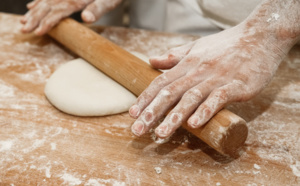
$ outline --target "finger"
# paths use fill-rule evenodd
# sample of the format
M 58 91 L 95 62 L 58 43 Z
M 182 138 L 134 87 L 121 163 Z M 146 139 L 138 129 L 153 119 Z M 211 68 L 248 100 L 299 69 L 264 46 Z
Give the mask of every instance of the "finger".
M 37 5 L 41 0 L 35 0 L 31 2 L 26 5 L 28 9 L 31 9 Z
M 149 60 L 152 66 L 157 69 L 169 69 L 173 67 L 179 63 L 185 56 L 187 56 L 192 47 L 194 46 L 195 42 L 192 42 L 185 45 L 171 49 L 161 56 L 155 57 L 151 57 Z
M 229 84 L 228 84 L 214 90 L 209 96 L 199 107 L 191 117 L 190 117 L 188 121 L 188 125 L 193 128 L 197 128 L 202 126 L 227 104 L 234 101 L 238 101 L 245 93 L 244 92 L 244 87 L 239 83 L 234 82 Z
M 205 81 L 197 85 L 190 89 L 185 93 L 184 94 L 180 101 L 175 107 L 167 116 L 163 122 L 156 128 L 155 132 L 158 137 L 162 138 L 166 138 L 170 136 L 174 133 L 176 129 L 180 127 L 182 123 L 186 121 L 203 101 L 216 86 L 219 86 L 217 81 L 214 78 L 206 80 Z
M 83 20 L 84 21 L 88 23 L 90 23 L 94 22 L 102 16 L 105 12 L 102 7 L 97 6 L 99 5 L 99 4 L 95 2 L 92 3 L 85 8 L 81 15 L 81 16 Z
M 20 22 L 23 24 L 26 24 L 27 21 L 29 16 L 30 15 L 32 11 L 28 11 L 25 15 L 23 15 L 21 19 L 20 18 Z M 33 1 L 27 4 L 27 8 L 30 10 L 31 9 L 36 5 L 38 1 L 41 1 L 39 0 L 35 0 L 37 1 Z M 28 6 L 29 4 L 29 8 Z
M 20 18 L 20 22 L 23 24 L 26 24 L 27 20 L 26 16 L 25 15 Z
M 170 108 L 173 105 L 179 101 L 182 96 L 185 92 L 187 90 L 194 86 L 200 81 L 201 81 L 201 76 L 197 75 L 198 76 L 195 75 L 191 76 L 185 76 L 175 81 L 164 88 L 163 88 L 153 100 L 149 106 L 144 110 L 140 116 L 133 125 L 132 128 L 132 132 L 138 136 L 142 135 L 155 125 L 163 116 Z
M 148 106 L 158 93 L 159 91 L 171 83 L 180 78 L 186 74 L 187 68 L 189 66 L 180 65 L 178 65 L 171 70 L 173 71 L 169 71 L 162 74 L 153 80 L 151 83 L 143 92 L 138 98 L 135 104 L 129 109 L 129 113 L 133 118 L 137 118 L 146 107 L 147 106 Z
M 27 33 L 33 31 L 39 24 L 41 20 L 42 19 L 49 13 L 51 9 L 45 4 L 44 3 L 36 6 L 37 7 L 31 10 L 25 15 L 23 20 L 22 21 L 27 24 L 25 24 L 22 29 L 23 32 Z
M 121 1 L 122 0 L 112 0 L 108 3 L 102 0 L 97 0 L 87 6 L 84 10 L 81 15 L 83 20 L 88 23 L 91 23 L 96 21 L 97 20 L 106 13 L 117 6 Z
M 64 14 L 56 13 L 53 11 L 51 11 L 41 22 L 38 27 L 34 32 L 35 34 L 40 36 L 45 34 L 53 27 L 63 18 L 67 16 L 64 16 Z

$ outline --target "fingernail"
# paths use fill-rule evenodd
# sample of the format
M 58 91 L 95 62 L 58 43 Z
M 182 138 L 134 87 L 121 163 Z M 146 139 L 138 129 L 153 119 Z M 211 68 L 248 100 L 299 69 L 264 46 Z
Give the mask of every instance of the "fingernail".
M 134 105 L 130 108 L 129 113 L 132 117 L 138 117 L 140 112 L 140 110 L 138 106 L 136 105 Z
M 176 113 L 172 113 L 170 117 L 170 122 L 174 124 L 175 124 L 181 121 L 182 119 L 182 114 Z
M 92 22 L 96 21 L 96 19 L 93 13 L 89 11 L 84 11 L 83 14 L 83 16 L 87 22 Z
M 195 128 L 197 128 L 199 126 L 200 122 L 200 118 L 196 116 L 192 116 L 189 120 L 188 122 L 190 127 Z
M 153 112 L 152 111 L 148 111 L 146 112 L 145 113 L 143 118 L 145 121 L 144 122 L 148 123 L 153 121 Z
M 132 131 L 135 135 L 139 136 L 143 134 L 144 126 L 145 125 L 141 122 L 137 122 L 133 124 L 132 127 Z

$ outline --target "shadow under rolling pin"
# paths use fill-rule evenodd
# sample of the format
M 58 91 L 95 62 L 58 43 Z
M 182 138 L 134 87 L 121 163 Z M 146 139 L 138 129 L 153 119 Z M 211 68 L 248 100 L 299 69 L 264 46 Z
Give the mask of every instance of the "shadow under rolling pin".
M 85 59 L 90 63 L 110 77 L 125 87 L 137 96 L 141 94 L 144 89 L 161 73 L 128 52 L 95 32 L 72 19 L 68 18 L 62 21 L 48 33 L 50 36 L 75 53 Z M 225 155 L 236 156 L 236 154 L 244 144 L 248 134 L 248 129 L 244 120 L 230 111 L 223 109 L 216 114 L 211 120 L 206 123 L 203 127 L 196 129 L 189 128 L 186 122 L 181 126 L 202 140 L 217 151 Z

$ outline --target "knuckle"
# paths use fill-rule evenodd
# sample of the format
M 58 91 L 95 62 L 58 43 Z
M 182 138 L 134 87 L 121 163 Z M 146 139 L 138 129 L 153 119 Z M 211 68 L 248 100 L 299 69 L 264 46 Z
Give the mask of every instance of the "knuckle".
M 251 99 L 255 93 L 256 91 L 257 93 L 257 87 L 252 87 L 248 85 L 250 84 L 246 84 L 244 81 L 240 80 L 234 80 L 233 82 L 236 86 L 237 87 L 237 91 L 239 91 L 238 96 L 237 94 L 237 99 L 235 100 L 240 101 L 247 101 Z
M 194 88 L 196 89 L 191 89 L 186 92 L 183 97 L 184 99 L 188 99 L 194 101 L 198 101 L 203 99 L 203 97 L 202 92 L 198 89 Z
M 158 95 L 158 98 L 165 99 L 163 100 L 171 101 L 173 97 L 170 90 L 168 88 L 164 88 L 161 90 L 160 91 Z
M 167 58 L 169 58 L 167 59 L 171 61 L 176 60 L 176 56 L 174 54 L 170 53 L 169 53 Z
M 76 9 L 80 9 L 86 6 L 89 2 L 90 1 L 77 1 L 77 2 L 73 4 L 74 8 Z
M 237 78 L 239 82 L 240 81 L 242 83 L 247 84 L 248 81 L 249 83 L 249 80 L 250 76 L 244 73 L 237 73 L 235 76 L 236 80 Z
M 227 102 L 229 99 L 229 95 L 227 90 L 222 88 L 218 90 L 214 93 L 214 95 L 215 99 L 219 101 L 220 102 Z
M 167 80 L 167 76 L 166 78 L 165 74 L 163 74 L 155 78 L 153 82 L 151 83 L 154 84 L 156 86 L 163 87 L 165 84 Z

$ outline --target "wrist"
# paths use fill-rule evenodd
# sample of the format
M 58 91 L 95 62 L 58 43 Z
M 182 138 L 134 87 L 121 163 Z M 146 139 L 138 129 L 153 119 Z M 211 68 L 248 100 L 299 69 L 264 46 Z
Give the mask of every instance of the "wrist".
M 299 23 L 300 15 L 298 8 L 300 5 L 300 1 L 276 0 L 266 0 L 258 6 L 246 20 L 241 23 L 244 34 L 250 36 L 258 42 L 263 43 L 274 46 L 279 49 L 285 54 L 287 54 L 291 47 L 299 41 L 300 37 L 300 21 Z

